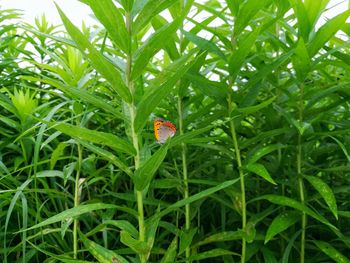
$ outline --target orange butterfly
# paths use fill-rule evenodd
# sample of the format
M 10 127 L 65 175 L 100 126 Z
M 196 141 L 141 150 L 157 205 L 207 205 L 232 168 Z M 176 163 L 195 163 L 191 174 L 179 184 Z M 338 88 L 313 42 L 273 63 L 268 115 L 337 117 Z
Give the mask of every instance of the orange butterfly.
M 174 136 L 176 132 L 176 128 L 174 124 L 169 121 L 165 121 L 161 118 L 158 118 L 154 119 L 154 131 L 155 137 L 158 143 L 160 144 L 164 144 L 169 137 L 173 137 Z

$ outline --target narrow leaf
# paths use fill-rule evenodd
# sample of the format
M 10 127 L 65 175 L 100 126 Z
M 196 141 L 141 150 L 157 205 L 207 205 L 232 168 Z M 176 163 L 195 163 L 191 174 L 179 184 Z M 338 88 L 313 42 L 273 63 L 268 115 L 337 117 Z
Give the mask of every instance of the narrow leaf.
M 94 13 L 96 17 L 105 27 L 114 43 L 126 53 L 129 51 L 129 35 L 126 28 L 123 16 L 119 10 L 114 4 L 111 0 L 100 0 L 96 1 L 92 0 L 82 0 L 90 6 Z
M 120 238 L 121 242 L 130 248 L 135 252 L 138 254 L 148 254 L 150 250 L 146 242 L 140 241 L 132 237 L 129 233 L 125 231 L 121 231 L 120 236 Z
M 350 260 L 341 253 L 330 244 L 330 243 L 322 241 L 313 240 L 312 242 L 324 253 L 327 255 L 336 262 L 339 263 L 349 263 L 350 261 Z
M 151 90 L 142 98 L 137 108 L 137 112 L 135 120 L 135 129 L 137 132 L 141 130 L 147 121 L 150 114 L 156 108 L 163 98 L 167 96 L 171 91 L 176 83 L 187 71 L 191 67 L 195 61 L 192 59 L 193 55 L 196 50 L 194 49 L 189 53 L 181 57 L 170 65 L 160 74 L 155 82 L 152 86 L 147 89 Z
M 257 163 L 250 163 L 245 166 L 245 167 L 247 170 L 258 175 L 267 181 L 275 185 L 276 185 L 276 183 L 272 178 L 269 173 L 266 169 L 264 165 Z
M 133 34 L 135 35 L 144 27 L 157 15 L 162 11 L 167 8 L 171 6 L 173 4 L 177 2 L 173 0 L 148 0 L 138 15 L 134 23 L 133 28 Z
M 245 36 L 244 39 L 240 39 L 240 41 L 238 45 L 238 49 L 233 53 L 229 61 L 229 70 L 230 74 L 235 75 L 236 75 L 242 66 L 245 61 L 245 59 L 249 53 L 251 49 L 255 43 L 261 29 L 261 27 L 256 28 L 256 29 Z
M 142 164 L 140 168 L 136 170 L 134 175 L 133 178 L 135 184 L 136 190 L 141 191 L 147 187 L 153 178 L 153 177 L 155 173 L 158 169 L 160 165 L 163 161 L 167 153 L 169 143 L 166 143 L 155 153 L 145 162 Z
M 306 76 L 310 70 L 310 61 L 308 51 L 303 39 L 304 38 L 300 38 L 295 49 L 295 53 L 292 60 L 293 61 L 293 65 L 296 72 L 297 77 L 300 82 L 303 82 Z
M 258 111 L 263 108 L 264 108 L 271 104 L 276 98 L 275 96 L 257 105 L 242 108 L 238 108 L 237 111 L 244 114 L 251 114 Z
M 62 262 L 69 263 L 91 263 L 91 261 L 81 260 L 75 259 L 71 257 L 68 255 L 57 255 L 48 251 L 45 250 L 41 248 L 42 243 L 39 246 L 33 243 L 28 240 L 25 242 L 27 242 L 38 251 L 39 251 L 45 255 L 47 255 L 51 257 L 53 259 L 55 259 Z M 46 242 L 45 245 L 46 247 Z
M 78 140 L 83 146 L 96 154 L 100 156 L 106 160 L 109 161 L 117 167 L 121 169 L 123 171 L 130 176 L 132 176 L 132 172 L 128 166 L 123 161 L 118 158 L 112 153 L 95 145 L 91 144 L 81 140 Z
M 76 217 L 86 213 L 91 212 L 95 210 L 106 209 L 112 209 L 119 208 L 119 206 L 114 205 L 110 204 L 96 203 L 95 204 L 81 205 L 78 206 L 64 211 L 41 222 L 25 230 L 29 231 L 30 230 L 46 226 L 54 223 L 59 222 L 68 218 Z M 22 230 L 18 232 L 20 232 L 25 231 L 23 230 Z
M 273 1 L 271 0 L 248 0 L 250 1 L 245 1 L 240 7 L 236 18 L 235 19 L 234 31 L 234 35 L 237 36 L 242 32 L 249 23 L 249 21 L 253 19 L 256 14 L 267 5 Z
M 283 148 L 287 146 L 285 146 L 281 144 L 272 144 L 274 145 L 269 145 L 265 147 L 261 148 L 260 148 L 254 152 L 254 153 L 249 159 L 248 157 L 248 162 L 249 164 L 257 162 L 260 159 L 264 156 L 274 151 L 275 151 Z
M 303 38 L 306 41 L 308 41 L 311 29 L 311 26 L 305 6 L 302 0 L 289 0 L 289 1 L 293 8 L 298 20 L 298 26 L 299 36 Z
M 176 261 L 175 259 L 176 259 L 178 242 L 178 238 L 176 235 L 173 240 L 169 246 L 160 263 L 172 263 Z
M 176 202 L 177 203 L 172 204 L 162 211 L 154 215 L 153 217 L 156 218 L 160 217 L 160 218 L 174 210 L 196 201 L 204 198 L 211 195 L 216 192 L 224 189 L 234 184 L 239 181 L 239 177 L 237 179 L 226 181 L 215 186 L 202 191 L 194 195 Z
M 197 228 L 193 228 L 189 230 L 182 230 L 179 237 L 180 239 L 179 254 L 180 256 L 186 249 L 186 248 L 190 247 L 192 242 L 193 238 L 197 231 Z
M 265 244 L 269 241 L 276 235 L 282 232 L 297 222 L 301 218 L 301 214 L 294 211 L 286 211 L 274 218 L 267 231 L 265 238 Z
M 305 205 L 291 198 L 285 197 L 286 196 L 272 195 L 266 195 L 259 197 L 254 199 L 254 200 L 258 200 L 265 199 L 275 204 L 294 208 L 295 209 L 305 213 L 310 216 L 314 218 L 320 222 L 328 226 L 333 230 L 337 231 L 337 228 L 331 224 L 328 220 L 321 215 L 315 212 L 311 209 Z
M 238 240 L 242 239 L 243 233 L 241 230 L 239 231 L 230 231 L 222 232 L 214 234 L 195 244 L 194 247 L 197 247 L 211 243 L 217 242 L 221 242 L 228 241 Z
M 80 50 L 89 60 L 92 65 L 101 75 L 105 77 L 112 86 L 115 91 L 127 102 L 131 102 L 131 94 L 124 82 L 119 71 L 115 67 L 112 63 L 108 60 L 98 51 L 94 47 L 85 36 L 81 33 L 79 29 L 74 26 L 72 22 L 68 19 L 61 9 L 60 9 L 56 3 L 56 7 L 60 15 L 66 29 L 69 34 L 77 45 Z
M 121 263 L 128 263 L 128 261 L 124 258 L 113 251 L 109 250 L 98 244 L 88 239 L 85 235 L 80 232 L 79 235 L 81 241 L 83 242 L 84 246 L 99 262 L 104 263 L 118 262 Z
M 332 190 L 323 180 L 317 177 L 313 176 L 305 176 L 305 177 L 314 188 L 315 188 L 325 201 L 336 219 L 338 219 L 337 208 L 336 200 Z
M 310 57 L 313 57 L 324 45 L 337 31 L 341 29 L 343 25 L 346 21 L 350 14 L 350 10 L 347 10 L 326 22 L 317 32 L 315 36 L 311 41 L 309 45 L 309 51 Z
M 182 32 L 187 39 L 195 44 L 200 48 L 205 51 L 207 51 L 216 55 L 224 60 L 226 60 L 226 56 L 225 55 L 213 42 L 203 38 L 191 33 L 184 30 Z
M 129 221 L 125 220 L 104 220 L 103 223 L 105 225 L 112 225 L 120 229 L 129 233 L 132 237 L 137 238 L 139 234 L 137 230 Z
M 135 53 L 134 63 L 132 71 L 132 79 L 135 79 L 139 77 L 151 58 L 162 48 L 165 48 L 166 44 L 172 39 L 172 35 L 177 29 L 180 25 L 180 19 L 176 19 L 171 23 L 166 24 L 149 37 L 147 40 Z
M 127 153 L 133 155 L 135 154 L 135 150 L 132 145 L 128 142 L 120 138 L 113 134 L 109 133 L 101 132 L 84 128 L 82 127 L 76 126 L 66 123 L 58 123 L 56 124 L 50 123 L 52 128 L 54 128 L 59 131 L 72 137 L 77 139 L 90 142 L 108 146 L 115 150 Z
M 193 261 L 206 259 L 216 257 L 228 255 L 234 255 L 238 256 L 239 254 L 236 253 L 231 251 L 219 248 L 215 248 L 217 249 L 208 250 L 210 251 L 201 252 L 195 255 L 190 257 L 191 261 L 192 259 Z

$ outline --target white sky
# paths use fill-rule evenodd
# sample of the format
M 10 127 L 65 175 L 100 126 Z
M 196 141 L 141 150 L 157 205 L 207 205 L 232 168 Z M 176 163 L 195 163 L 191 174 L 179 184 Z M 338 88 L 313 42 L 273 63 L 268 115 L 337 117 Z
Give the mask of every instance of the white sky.
M 18 9 L 23 10 L 23 20 L 31 24 L 33 24 L 35 17 L 40 16 L 44 13 L 46 17 L 49 22 L 55 25 L 61 24 L 60 18 L 54 4 L 54 0 L 0 0 L 0 9 Z M 88 6 L 82 3 L 77 0 L 55 0 L 55 1 L 74 24 L 80 26 L 83 20 L 88 25 L 95 24 L 95 20 L 88 15 L 92 13 Z M 348 8 L 348 0 L 330 0 L 328 7 L 335 7 L 325 13 L 325 17 L 329 18 L 334 16 L 344 11 Z M 201 0 L 196 0 L 197 2 L 201 2 Z M 312 0 L 315 1 L 320 1 L 318 0 Z
M 62 24 L 60 17 L 56 9 L 54 2 L 59 6 L 73 23 L 80 26 L 83 20 L 88 25 L 95 24 L 94 19 L 89 16 L 92 12 L 88 6 L 76 0 L 15 0 L 0 0 L 0 5 L 1 9 L 16 9 L 23 10 L 23 14 L 22 19 L 26 22 L 33 24 L 35 17 L 41 16 L 42 14 L 46 14 L 46 19 L 51 23 L 55 25 Z

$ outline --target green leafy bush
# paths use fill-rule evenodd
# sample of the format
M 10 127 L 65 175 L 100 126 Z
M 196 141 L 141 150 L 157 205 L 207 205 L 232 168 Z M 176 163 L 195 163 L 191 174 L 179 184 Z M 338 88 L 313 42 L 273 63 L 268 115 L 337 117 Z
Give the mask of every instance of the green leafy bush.
M 89 28 L 84 25 L 79 30 L 57 5 L 64 28 L 49 25 L 44 16 L 36 20 L 35 25 L 6 23 L 19 15 L 13 10 L 1 10 L 0 15 L 1 53 L 0 136 L 0 220 L 2 247 L 0 255 L 2 262 L 233 262 L 349 262 L 349 257 L 349 139 L 349 25 L 346 21 L 350 14 L 349 9 L 325 22 L 322 16 L 329 6 L 330 1 L 298 0 L 247 0 L 243 1 L 121 0 L 82 0 L 91 10 L 100 24 Z M 178 127 L 176 135 L 163 144 L 156 144 L 153 133 L 153 120 L 157 117 L 168 119 Z

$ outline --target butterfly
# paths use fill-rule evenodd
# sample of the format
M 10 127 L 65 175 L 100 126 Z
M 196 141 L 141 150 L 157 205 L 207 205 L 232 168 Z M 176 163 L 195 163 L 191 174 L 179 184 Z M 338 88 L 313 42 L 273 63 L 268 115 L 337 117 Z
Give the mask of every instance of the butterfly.
M 176 132 L 176 128 L 174 124 L 169 121 L 165 121 L 161 118 L 158 118 L 154 119 L 154 131 L 155 137 L 158 143 L 160 144 L 164 144 L 169 137 L 173 137 L 174 136 Z

